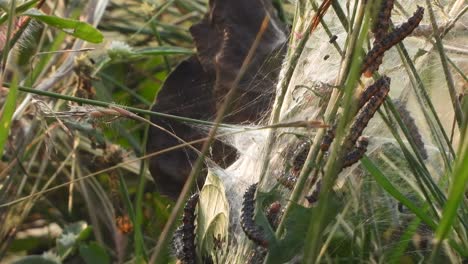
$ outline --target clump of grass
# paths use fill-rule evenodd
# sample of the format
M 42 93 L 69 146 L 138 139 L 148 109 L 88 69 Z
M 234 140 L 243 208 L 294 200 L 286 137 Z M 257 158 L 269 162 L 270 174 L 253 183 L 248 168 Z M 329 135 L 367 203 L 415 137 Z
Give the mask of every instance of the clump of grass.
M 163 115 L 148 110 L 169 71 L 184 55 L 193 53 L 187 27 L 205 14 L 205 4 L 200 1 L 167 1 L 158 7 L 136 1 L 109 2 L 106 12 L 103 5 L 82 4 L 62 6 L 36 1 L 10 2 L 0 14 L 0 21 L 6 28 L 0 79 L 8 94 L 3 103 L 0 121 L 0 153 L 4 154 L 0 166 L 0 218 L 4 224 L 0 229 L 0 257 L 17 257 L 35 251 L 20 241 L 17 234 L 36 218 L 48 224 L 59 223 L 64 232 L 46 245 L 48 253 L 40 258 L 65 260 L 78 259 L 125 262 L 167 261 L 167 244 L 202 160 L 198 161 L 183 194 L 175 205 L 152 192 L 144 159 L 157 153 L 145 154 L 147 121 L 137 115 Z M 362 1 L 350 6 L 325 1 L 319 8 L 314 2 L 297 1 L 294 13 L 293 32 L 270 120 L 271 131 L 263 154 L 267 157 L 258 172 L 261 183 L 257 204 L 263 205 L 275 198 L 288 203 L 276 233 L 269 229 L 270 249 L 265 263 L 278 263 L 286 259 L 276 258 L 278 251 L 291 258 L 303 258 L 306 263 L 352 261 L 400 262 L 404 259 L 459 262 L 468 252 L 465 191 L 468 178 L 468 157 L 467 128 L 468 104 L 465 98 L 458 100 L 457 78 L 466 79 L 463 59 L 459 64 L 443 46 L 447 38 L 460 39 L 449 34 L 455 28 L 447 26 L 441 35 L 431 33 L 440 31 L 442 8 L 426 0 L 427 15 L 424 21 L 432 26 L 428 34 L 417 38 L 427 40 L 427 47 L 413 41 L 400 43 L 387 58 L 398 63 L 396 85 L 404 85 L 401 92 L 393 92 L 379 111 L 379 117 L 367 130 L 372 142 L 361 164 L 339 174 L 341 146 L 334 143 L 326 157 L 319 149 L 325 130 L 304 129 L 306 123 L 286 118 L 302 114 L 288 98 L 297 85 L 311 86 L 300 72 L 308 67 L 307 57 L 317 48 L 309 42 L 322 29 L 321 36 L 332 37 L 335 29 L 347 40 L 332 43 L 339 57 L 332 90 L 323 107 L 314 98 L 305 113 L 321 113 L 307 118 L 322 119 L 332 125 L 339 118 L 335 142 L 339 142 L 348 132 L 356 107 L 355 92 L 361 84 L 362 47 L 370 43 L 368 33 L 371 25 L 372 5 L 377 6 L 379 1 Z M 292 194 L 266 188 L 275 181 L 274 170 L 282 166 L 271 162 L 279 143 L 295 141 L 296 134 L 314 139 Z M 420 146 L 392 101 L 397 96 L 416 116 L 428 154 L 428 160 L 421 154 Z M 43 24 L 27 37 L 37 40 L 38 45 L 18 48 L 26 24 L 14 23 L 21 16 Z M 435 65 L 443 71 L 445 103 L 433 96 L 436 78 L 428 78 L 426 72 Z M 323 177 L 318 204 L 312 208 L 304 202 L 316 175 Z M 214 127 L 202 153 L 207 152 L 219 126 L 224 126 L 221 113 L 215 123 L 171 116 L 180 120 Z M 449 10 L 453 27 L 468 9 L 460 1 L 451 1 L 458 10 Z M 430 245 L 425 248 L 411 241 L 418 236 Z M 454 118 L 453 134 L 445 119 L 446 115 Z M 85 45 L 83 41 L 98 42 L 103 40 L 114 44 Z M 443 103 L 451 106 L 443 117 L 439 112 Z M 248 240 L 237 240 L 244 245 L 239 250 L 251 249 Z M 258 206 L 256 220 L 262 223 L 262 206 Z M 397 4 L 395 12 L 405 17 L 405 10 Z M 319 10 L 322 18 L 312 21 L 314 10 Z M 425 51 L 416 55 L 413 45 Z M 384 64 L 383 69 L 392 75 L 392 69 Z M 85 16 L 87 24 L 77 19 Z M 286 7 L 285 20 L 291 10 Z M 39 12 L 43 6 L 48 15 Z M 69 14 L 67 19 L 56 14 Z M 293 139 L 279 140 L 284 135 Z
M 81 257 L 87 259 L 94 253 L 109 255 L 120 262 L 134 258 L 147 259 L 146 249 L 155 243 L 150 237 L 157 237 L 168 216 L 168 200 L 152 193 L 144 180 L 150 175 L 138 156 L 144 155 L 146 123 L 143 118 L 132 121 L 118 121 L 114 119 L 125 112 L 125 118 L 138 116 L 121 107 L 115 108 L 116 103 L 133 106 L 138 114 L 154 114 L 149 110 L 156 93 L 170 70 L 184 55 L 192 53 L 192 44 L 187 32 L 189 25 L 202 17 L 204 11 L 200 3 L 181 6 L 173 1 L 161 6 L 146 6 L 145 13 L 138 2 L 112 3 L 105 1 L 61 6 L 42 1 L 10 1 L 7 9 L 2 10 L 1 21 L 7 28 L 2 56 L 2 85 L 8 88 L 8 98 L 2 106 L 2 127 L 0 131 L 2 160 L 1 187 L 2 191 L 0 217 L 5 224 L 0 229 L 1 243 L 0 256 L 17 257 L 36 250 L 18 240 L 17 235 L 23 226 L 34 220 L 29 218 L 33 214 L 45 224 L 58 223 L 63 228 L 77 221 L 85 221 L 92 226 L 92 235 L 76 241 L 70 249 L 73 254 L 60 254 L 60 244 L 47 246 L 50 252 L 56 252 L 61 260 Z M 131 49 L 123 49 L 111 44 L 107 55 L 106 45 L 116 39 L 124 40 Z M 14 22 L 25 17 L 35 22 L 34 27 Z M 122 228 L 122 219 L 130 219 L 131 232 L 127 233 Z M 97 106 L 93 108 L 81 104 L 91 104 Z M 112 153 L 120 153 L 115 160 Z M 36 242 L 41 238 L 30 237 Z M 13 244 L 16 251 L 10 251 Z M 191 13 L 183 19 L 177 19 Z M 30 45 L 33 40 L 37 45 Z

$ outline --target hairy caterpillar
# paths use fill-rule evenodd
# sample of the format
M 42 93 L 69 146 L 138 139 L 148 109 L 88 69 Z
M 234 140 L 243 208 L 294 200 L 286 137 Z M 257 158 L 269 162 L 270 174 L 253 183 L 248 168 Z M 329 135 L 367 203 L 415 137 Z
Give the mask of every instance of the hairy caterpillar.
M 279 201 L 274 201 L 268 208 L 266 214 L 268 221 L 273 229 L 274 231 L 277 228 L 281 213 L 281 205 Z
M 386 84 L 387 80 L 386 78 L 380 78 L 371 85 L 366 88 L 359 96 L 358 109 L 360 109 L 370 100 L 372 96 L 376 95 L 379 91 L 381 91 Z
M 382 82 L 381 88 L 368 100 L 360 110 L 356 116 L 351 126 L 350 131 L 345 141 L 349 144 L 354 146 L 357 140 L 361 135 L 366 126 L 377 110 L 384 101 L 389 91 L 390 85 L 390 78 L 386 76 L 382 76 L 377 82 Z
M 267 249 L 266 249 L 262 247 L 258 247 L 253 250 L 252 250 L 247 259 L 246 263 L 249 264 L 263 264 L 265 258 L 267 253 L 268 253 Z
M 359 102 L 358 103 L 358 109 L 360 109 L 351 125 L 351 127 L 345 141 L 348 147 L 345 151 L 349 151 L 344 155 L 343 162 L 341 169 L 348 167 L 357 162 L 365 154 L 369 142 L 367 138 L 361 136 L 368 123 L 382 103 L 383 103 L 390 89 L 390 78 L 386 76 L 383 76 L 373 84 L 368 87 L 361 93 Z M 336 125 L 327 130 L 320 147 L 323 152 L 328 150 L 335 136 Z M 295 182 L 293 182 L 289 178 L 281 179 L 280 183 L 281 183 L 287 187 L 294 186 Z M 317 199 L 314 193 L 305 198 L 311 203 L 315 202 Z
M 320 179 L 316 184 L 314 189 L 311 194 L 305 197 L 307 201 L 311 204 L 316 202 L 318 201 L 319 193 L 320 195 L 321 185 L 322 183 Z
M 174 252 L 175 257 L 180 260 L 183 256 L 183 252 L 182 233 L 182 226 L 179 226 L 174 233 L 173 236 L 171 245 Z
M 360 109 L 353 122 L 350 129 L 347 139 L 351 144 L 351 145 L 355 145 L 356 141 L 361 135 L 363 131 L 374 114 L 383 102 L 385 98 L 389 91 L 390 85 L 390 78 L 386 76 L 383 76 L 373 84 L 368 87 L 361 93 L 360 98 L 358 104 L 358 109 Z M 320 147 L 322 151 L 327 151 L 331 144 L 335 136 L 336 125 L 328 129 L 323 139 Z
M 342 169 L 343 169 L 352 165 L 361 159 L 367 150 L 367 145 L 368 147 L 369 142 L 368 138 L 364 137 L 361 136 L 357 141 L 355 148 L 346 155 L 343 162 Z
M 380 41 L 381 41 L 386 34 L 387 34 L 389 27 L 391 12 L 393 8 L 394 4 L 394 0 L 382 0 L 381 3 L 380 9 L 374 24 L 372 31 L 374 35 L 374 45 L 375 45 Z
M 388 50 L 393 46 L 405 38 L 418 26 L 422 19 L 424 14 L 424 8 L 418 6 L 418 7 L 413 16 L 408 19 L 408 21 L 403 24 L 392 32 L 384 36 L 382 40 L 375 44 L 373 48 L 368 52 L 363 62 L 362 71 L 366 77 L 371 77 L 374 71 L 378 70 L 383 57 L 384 53 Z
M 383 40 L 387 33 L 389 28 L 391 12 L 393 8 L 394 2 L 393 0 L 383 0 L 381 4 L 380 9 L 371 32 L 375 33 L 374 34 L 374 39 L 373 46 L 375 46 Z M 376 71 L 382 63 L 384 54 L 383 53 L 379 56 L 375 57 L 375 58 L 369 72 L 366 72 L 366 77 L 370 77 L 374 71 Z
M 197 193 L 191 196 L 188 200 L 184 208 L 184 212 L 182 220 L 182 225 L 175 231 L 173 239 L 173 247 L 175 250 L 175 254 L 178 259 L 180 259 L 183 264 L 196 264 L 196 256 L 195 233 L 195 218 L 196 220 L 195 212 L 196 206 L 198 202 L 199 198 L 199 194 Z
M 394 100 L 394 104 L 396 109 L 401 117 L 402 121 L 405 125 L 410 133 L 410 136 L 414 142 L 417 148 L 417 150 L 423 159 L 426 160 L 428 157 L 428 155 L 423 142 L 421 134 L 420 134 L 415 121 L 409 112 L 403 104 L 398 100 Z
M 277 181 L 282 185 L 288 189 L 292 191 L 296 183 L 297 179 L 297 177 L 292 175 L 288 175 L 290 176 L 282 176 L 277 178 Z
M 261 227 L 257 225 L 254 221 L 255 203 L 255 193 L 257 189 L 258 183 L 255 183 L 248 187 L 248 188 L 244 194 L 242 207 L 241 214 L 241 226 L 244 232 L 248 238 L 258 245 L 263 246 L 261 247 L 268 248 L 268 242 L 265 238 L 263 233 Z
M 322 140 L 321 146 L 320 147 L 321 151 L 325 152 L 328 151 L 329 148 L 335 136 L 336 125 L 333 126 L 327 129 L 326 133 Z
M 296 177 L 302 168 L 306 160 L 310 147 L 310 142 L 306 141 L 300 144 L 294 152 L 292 156 L 293 157 L 292 168 L 292 174 Z
M 308 154 L 310 147 L 310 142 L 305 141 L 300 144 L 292 154 L 292 162 L 291 166 L 288 171 L 285 172 L 285 175 L 278 177 L 277 180 L 279 183 L 290 190 L 292 190 L 294 187 L 300 172 L 304 164 Z

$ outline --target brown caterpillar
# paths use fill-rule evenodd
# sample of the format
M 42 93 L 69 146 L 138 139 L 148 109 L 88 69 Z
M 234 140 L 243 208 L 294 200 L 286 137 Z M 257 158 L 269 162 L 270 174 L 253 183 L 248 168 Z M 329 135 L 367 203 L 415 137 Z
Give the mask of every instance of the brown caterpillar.
M 368 147 L 369 142 L 368 138 L 361 136 L 357 141 L 355 148 L 346 155 L 343 162 L 342 169 L 343 169 L 352 165 L 361 159 L 367 150 L 367 145 Z
M 311 194 L 305 197 L 307 201 L 311 204 L 312 204 L 318 201 L 319 193 L 320 195 L 321 185 L 321 180 L 319 180 L 316 184 L 314 189 Z
M 374 41 L 373 46 L 375 46 L 384 39 L 387 34 L 390 23 L 390 16 L 392 12 L 393 6 L 393 0 L 382 0 L 377 18 L 371 31 L 374 33 Z M 372 69 L 370 73 L 366 73 L 366 77 L 370 77 L 373 71 L 376 71 L 382 63 L 384 54 L 381 55 L 374 58 Z
M 389 91 L 390 85 L 390 78 L 386 76 L 382 76 L 377 82 L 382 82 L 381 88 L 368 100 L 360 110 L 356 116 L 351 126 L 350 131 L 345 141 L 349 144 L 353 146 L 355 145 L 357 140 L 361 135 L 363 131 L 366 127 L 368 123 L 380 106 L 384 101 Z
M 274 231 L 277 228 L 281 213 L 281 205 L 279 201 L 274 201 L 268 208 L 266 214 L 267 219 Z
M 389 28 L 391 12 L 393 8 L 394 4 L 394 0 L 382 0 L 381 3 L 380 9 L 374 24 L 372 31 L 374 35 L 374 45 L 383 39 L 383 38 L 387 33 Z
M 386 83 L 390 80 L 387 76 L 386 78 L 381 78 L 379 79 L 371 85 L 366 88 L 360 95 L 359 97 L 359 101 L 357 107 L 358 109 L 362 109 L 362 108 L 373 96 L 378 95 L 379 92 L 382 92 L 382 89 L 386 89 L 383 87 L 389 84 Z M 326 133 L 323 139 L 320 147 L 322 152 L 328 151 L 329 148 L 335 136 L 336 125 L 333 126 L 327 129 Z
M 263 264 L 264 262 L 264 260 L 268 252 L 267 249 L 266 249 L 262 247 L 256 247 L 256 248 L 252 250 L 248 256 L 247 261 L 246 259 L 246 264 Z
M 382 87 L 386 85 L 387 79 L 385 78 L 380 78 L 371 85 L 366 88 L 359 96 L 358 109 L 361 109 L 371 98 L 373 96 L 379 92 L 380 90 L 381 92 Z
M 390 21 L 391 12 L 393 8 L 394 4 L 394 0 L 382 0 L 379 12 L 375 21 L 372 31 L 374 34 L 374 39 L 373 46 L 375 46 L 384 39 L 388 32 L 389 27 L 391 20 Z M 384 54 L 374 58 L 372 69 L 370 73 L 366 73 L 366 77 L 370 77 L 373 71 L 376 71 L 383 61 Z
M 271 204 L 268 208 L 266 214 L 268 221 L 273 229 L 274 229 L 275 231 L 278 226 L 278 222 L 281 216 L 281 204 L 277 201 Z M 247 258 L 246 264 L 258 264 L 263 263 L 268 252 L 267 248 L 262 247 L 258 246 L 256 248 L 252 250 Z
M 292 175 L 288 175 L 290 176 L 282 176 L 277 178 L 277 181 L 282 185 L 288 189 L 291 190 L 293 190 L 297 180 L 297 177 Z
M 427 160 L 428 156 L 423 140 L 415 121 L 409 112 L 403 104 L 398 100 L 394 100 L 394 103 L 395 107 L 399 114 L 403 122 L 407 128 L 409 132 L 410 136 L 414 142 L 417 148 L 417 150 L 421 156 L 423 160 Z
M 258 245 L 263 246 L 261 247 L 268 248 L 268 242 L 265 238 L 261 227 L 256 224 L 254 220 L 255 206 L 255 193 L 257 189 L 258 183 L 255 183 L 248 187 L 248 188 L 244 194 L 242 207 L 241 212 L 241 226 L 244 232 L 248 238 Z
M 396 44 L 405 38 L 418 26 L 422 19 L 424 14 L 424 8 L 418 6 L 418 7 L 413 16 L 408 19 L 408 21 L 403 24 L 392 32 L 384 36 L 382 40 L 374 45 L 374 46 L 367 54 L 363 62 L 362 71 L 366 77 L 371 77 L 374 71 L 377 71 L 379 67 L 383 57 L 384 53 Z
M 191 196 L 187 201 L 184 208 L 184 212 L 182 220 L 182 225 L 178 228 L 174 234 L 173 242 L 173 246 L 175 249 L 177 258 L 180 259 L 183 264 L 196 264 L 196 256 L 195 233 L 195 218 L 196 220 L 195 212 L 196 206 L 198 202 L 199 198 L 199 194 L 197 193 Z
M 301 143 L 294 152 L 292 156 L 293 157 L 292 168 L 291 168 L 293 176 L 297 176 L 300 171 L 302 168 L 306 160 L 308 153 L 310 149 L 310 142 L 306 141 L 302 143 Z
M 341 170 L 352 165 L 358 161 L 360 160 L 367 150 L 367 147 L 369 143 L 368 139 L 365 137 L 360 137 L 357 141 L 355 148 L 346 154 L 342 165 Z M 311 194 L 305 197 L 307 201 L 311 204 L 312 204 L 318 201 L 319 193 L 320 195 L 321 185 L 321 181 L 318 181 L 316 185 L 314 186 L 316 186 L 315 190 L 313 190 Z
M 328 151 L 329 148 L 335 136 L 336 125 L 333 126 L 327 129 L 326 133 L 322 140 L 321 146 L 320 147 L 321 151 L 325 152 Z

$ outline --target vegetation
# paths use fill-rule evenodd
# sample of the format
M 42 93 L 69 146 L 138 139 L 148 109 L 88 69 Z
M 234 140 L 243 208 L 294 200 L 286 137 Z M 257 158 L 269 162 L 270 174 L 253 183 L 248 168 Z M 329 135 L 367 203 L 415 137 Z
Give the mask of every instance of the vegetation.
M 468 66 L 465 47 L 455 46 L 466 41 L 466 3 L 459 0 L 425 1 L 423 21 L 411 38 L 395 45 L 384 58 L 382 68 L 368 78 L 361 76 L 364 54 L 374 45 L 372 30 L 381 1 L 358 1 L 350 5 L 336 1 L 275 1 L 275 10 L 284 23 L 291 24 L 291 33 L 272 111 L 262 124 L 236 126 L 225 135 L 256 133 L 262 137 L 257 151 L 239 158 L 257 160 L 255 173 L 235 183 L 246 191 L 250 183 L 259 182 L 254 202 L 256 223 L 262 229 L 261 249 L 240 232 L 240 205 L 229 204 L 236 196 L 222 178 L 235 170 L 209 170 L 207 182 L 201 191 L 197 209 L 196 253 L 198 262 L 245 263 L 260 254 L 258 262 L 273 263 L 361 262 L 404 263 L 451 261 L 460 263 L 468 258 L 468 236 L 466 184 L 468 180 L 468 102 L 465 96 Z M 0 1 L 1 88 L 0 103 L 0 260 L 18 263 L 93 263 L 128 262 L 176 263 L 170 244 L 195 180 L 201 173 L 202 157 L 198 160 L 180 197 L 176 202 L 156 193 L 146 160 L 161 153 L 146 153 L 150 116 L 168 116 L 150 110 L 164 81 L 179 62 L 196 52 L 188 29 L 205 15 L 209 4 L 204 0 L 130 1 L 73 1 Z M 371 142 L 363 159 L 342 172 L 343 157 L 349 152 L 346 145 L 358 108 L 357 91 L 379 80 L 383 75 L 391 77 L 390 93 L 364 132 Z M 291 169 L 291 153 L 305 137 L 311 143 L 304 156 L 291 192 L 275 180 Z M 405 1 L 395 1 L 391 28 L 395 28 L 410 17 L 417 7 Z M 205 126 L 211 130 L 209 143 L 216 135 L 216 129 L 225 127 L 220 116 L 213 122 L 174 116 L 175 120 Z M 273 226 L 265 209 L 272 204 L 281 204 L 284 211 Z M 334 142 L 327 151 L 320 150 L 323 137 L 334 123 L 336 127 Z M 309 203 L 305 197 L 314 189 L 321 188 L 316 201 Z M 235 168 L 238 174 L 253 173 L 251 168 Z M 203 152 L 208 154 L 210 144 L 206 143 Z M 247 216 L 252 217 L 253 208 L 249 208 Z M 324 84 L 326 90 L 317 88 L 319 83 Z

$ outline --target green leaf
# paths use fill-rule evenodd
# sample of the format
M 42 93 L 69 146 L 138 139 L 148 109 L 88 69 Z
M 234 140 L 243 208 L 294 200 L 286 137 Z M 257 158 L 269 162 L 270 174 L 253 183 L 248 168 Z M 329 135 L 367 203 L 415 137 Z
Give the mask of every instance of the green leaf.
M 263 209 L 269 207 L 270 204 L 276 201 L 280 201 L 281 195 L 276 189 L 274 189 L 268 192 L 262 192 L 258 191 L 256 195 L 255 208 L 256 208 L 255 219 L 255 223 L 262 227 L 263 234 L 269 245 L 269 248 L 273 248 L 279 243 L 276 239 L 275 231 L 272 228 Z
M 2 0 L 0 0 L 0 9 L 2 9 L 6 12 L 0 16 L 0 25 L 4 23 L 8 18 L 8 16 L 10 1 Z M 33 7 L 39 0 L 30 0 L 32 1 L 28 1 L 16 7 L 15 12 L 16 14 L 21 13 Z
M 269 259 L 274 261 L 271 263 L 283 263 L 289 261 L 300 252 L 304 245 L 305 232 L 308 226 L 308 222 L 304 219 L 308 219 L 313 212 L 313 208 L 306 208 L 297 204 L 293 204 L 287 219 L 285 219 L 285 236 L 276 243 L 271 244 L 269 249 L 269 253 L 271 256 Z
M 420 207 L 416 206 L 413 202 L 404 195 L 396 188 L 392 184 L 385 176 L 375 164 L 365 155 L 361 160 L 362 164 L 366 169 L 375 179 L 378 184 L 391 195 L 405 206 L 422 220 L 433 229 L 435 229 L 437 225 L 435 223 L 424 211 L 424 206 Z
M 30 9 L 20 15 L 31 17 L 49 25 L 57 28 L 71 35 L 89 42 L 94 43 L 98 43 L 102 42 L 103 38 L 103 34 L 91 25 L 87 23 L 81 21 L 63 18 L 47 15 L 38 10 L 34 8 Z
M 454 222 L 457 217 L 457 211 L 459 207 L 463 202 L 463 197 L 464 199 L 466 189 L 466 185 L 468 181 L 468 143 L 462 144 L 460 147 L 461 150 L 455 164 L 455 168 L 453 174 L 453 184 L 450 189 L 448 199 L 443 211 L 441 220 L 436 232 L 436 240 L 441 241 L 446 237 L 450 230 Z
M 20 259 L 13 262 L 13 264 L 54 264 L 61 263 L 56 260 L 54 260 L 45 256 L 46 255 L 29 255 L 31 256 L 27 256 L 20 258 Z
M 85 263 L 89 264 L 98 263 L 105 264 L 110 263 L 110 257 L 104 248 L 94 242 L 92 242 L 88 245 L 81 245 L 79 248 L 80 256 L 84 259 Z
M 16 103 L 18 91 L 18 86 L 17 88 L 18 83 L 17 74 L 15 73 L 9 90 L 7 98 L 4 105 L 3 109 L 0 113 L 1 117 L 0 118 L 0 157 L 3 153 L 5 143 L 8 138 L 10 128 L 13 115 L 16 108 Z
M 107 61 L 103 63 L 106 63 L 124 61 L 128 61 L 129 59 L 136 60 L 150 56 L 173 55 L 180 54 L 185 55 L 189 55 L 194 54 L 193 50 L 188 49 L 180 47 L 172 46 L 161 46 L 149 48 L 134 50 L 128 45 L 126 43 L 112 42 L 107 51 L 108 54 L 112 61 Z
M 142 49 L 134 52 L 136 53 L 134 54 L 141 55 L 164 55 L 181 54 L 185 54 L 189 55 L 194 54 L 194 51 L 192 50 L 180 47 L 170 46 L 158 46 L 160 47 L 155 47 Z
M 92 230 L 91 226 L 88 226 L 86 222 L 84 221 L 79 221 L 74 223 L 66 225 L 63 232 L 66 233 L 73 233 L 77 238 L 77 240 L 82 241 L 88 239 L 91 234 Z
M 91 229 L 85 222 L 81 221 L 66 226 L 63 231 L 63 232 L 57 239 L 57 252 L 59 256 L 63 259 L 69 255 L 74 249 L 79 241 L 83 241 L 90 235 Z
M 419 218 L 414 218 L 408 226 L 403 234 L 388 255 L 388 260 L 387 258 L 388 263 L 399 263 L 403 257 L 409 245 L 409 244 L 412 240 L 413 235 L 416 233 L 421 221 Z
M 17 13 L 21 13 L 31 8 L 39 2 L 39 0 L 32 0 L 30 1 L 24 2 L 24 3 L 18 6 L 17 5 L 16 12 Z

